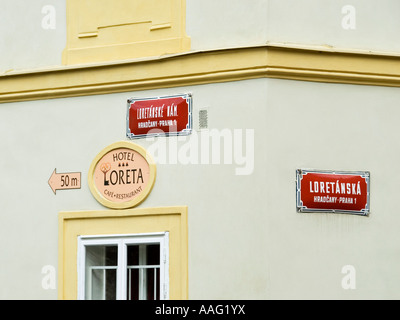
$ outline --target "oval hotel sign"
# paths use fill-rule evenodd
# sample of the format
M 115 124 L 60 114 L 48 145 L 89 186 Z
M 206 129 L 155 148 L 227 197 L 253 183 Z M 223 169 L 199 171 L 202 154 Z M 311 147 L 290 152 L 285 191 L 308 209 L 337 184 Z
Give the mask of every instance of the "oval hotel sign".
M 103 205 L 110 208 L 119 209 L 123 209 L 133 207 L 143 201 L 150 192 L 154 184 L 156 173 L 156 167 L 153 160 L 143 147 L 130 142 L 122 141 L 111 145 L 101 151 L 96 157 L 92 163 L 89 172 L 88 180 L 90 189 L 94 197 Z

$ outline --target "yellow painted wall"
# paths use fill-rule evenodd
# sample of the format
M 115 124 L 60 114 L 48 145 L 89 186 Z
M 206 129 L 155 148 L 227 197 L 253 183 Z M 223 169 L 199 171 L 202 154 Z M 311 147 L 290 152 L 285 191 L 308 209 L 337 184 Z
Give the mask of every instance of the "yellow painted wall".
M 190 50 L 190 39 L 186 34 L 185 28 L 186 22 L 186 0 L 120 0 L 116 1 L 100 0 L 89 0 L 85 1 L 75 0 L 67 0 L 67 45 L 63 55 L 63 63 L 67 65 L 129 59 L 156 56 L 181 52 Z

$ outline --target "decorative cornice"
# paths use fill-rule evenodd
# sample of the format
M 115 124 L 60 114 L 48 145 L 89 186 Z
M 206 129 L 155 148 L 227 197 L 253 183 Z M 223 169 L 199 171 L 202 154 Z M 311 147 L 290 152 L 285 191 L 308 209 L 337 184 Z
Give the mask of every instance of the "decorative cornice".
M 285 79 L 337 83 L 388 86 L 400 87 L 400 56 L 393 54 L 338 50 L 326 47 L 312 47 L 290 46 L 279 44 L 269 44 L 262 46 L 191 52 L 147 59 L 129 60 L 111 63 L 60 67 L 22 72 L 11 72 L 0 76 L 0 103 L 103 94 L 213 83 L 233 81 L 267 77 Z

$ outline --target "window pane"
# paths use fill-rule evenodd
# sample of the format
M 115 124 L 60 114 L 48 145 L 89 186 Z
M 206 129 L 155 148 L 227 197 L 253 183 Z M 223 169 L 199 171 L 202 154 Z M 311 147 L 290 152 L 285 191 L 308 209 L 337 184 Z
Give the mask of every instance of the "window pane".
M 106 273 L 106 300 L 116 300 L 116 279 L 117 281 L 116 274 L 117 270 L 115 269 L 110 269 L 105 271 Z
M 127 255 L 128 266 L 139 265 L 139 245 L 130 245 L 128 246 Z
M 92 269 L 91 290 L 91 300 L 116 300 L 116 269 Z
M 147 265 L 159 265 L 160 263 L 160 246 L 157 244 L 153 244 L 155 245 L 147 245 Z
M 128 268 L 127 273 L 128 271 L 127 282 L 128 280 L 127 287 L 127 299 L 130 300 L 139 300 L 139 269 L 132 269 Z
M 127 298 L 131 300 L 160 300 L 160 244 L 141 244 L 139 245 L 129 245 L 127 248 L 127 259 L 128 263 L 127 278 Z
M 117 266 L 117 245 L 109 246 L 99 245 L 101 246 L 86 246 L 86 266 Z
M 160 269 L 158 268 L 147 268 L 149 269 L 146 269 L 147 276 L 146 274 L 147 280 L 147 300 L 159 300 L 160 298 L 160 287 L 159 289 L 160 281 Z
M 111 300 L 116 299 L 116 280 L 117 258 L 117 246 L 86 246 L 85 273 L 86 271 L 85 295 L 85 299 L 100 300 Z

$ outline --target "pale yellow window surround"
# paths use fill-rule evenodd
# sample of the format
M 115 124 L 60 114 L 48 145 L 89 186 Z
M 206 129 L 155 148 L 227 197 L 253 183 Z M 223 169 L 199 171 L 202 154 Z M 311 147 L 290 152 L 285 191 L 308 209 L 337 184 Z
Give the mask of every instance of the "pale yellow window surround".
M 63 64 L 68 65 L 122 60 L 143 57 L 151 57 L 183 52 L 190 50 L 190 39 L 186 34 L 185 28 L 186 20 L 186 0 L 84 0 L 67 0 L 67 44 L 63 54 Z
M 122 210 L 89 211 L 73 212 L 60 212 L 59 217 L 59 248 L 58 293 L 59 299 L 70 300 L 77 300 L 77 264 L 78 236 L 87 235 L 103 235 L 136 234 L 162 232 L 169 231 L 169 296 L 171 300 L 188 299 L 188 232 L 187 207 L 180 207 L 141 208 Z

